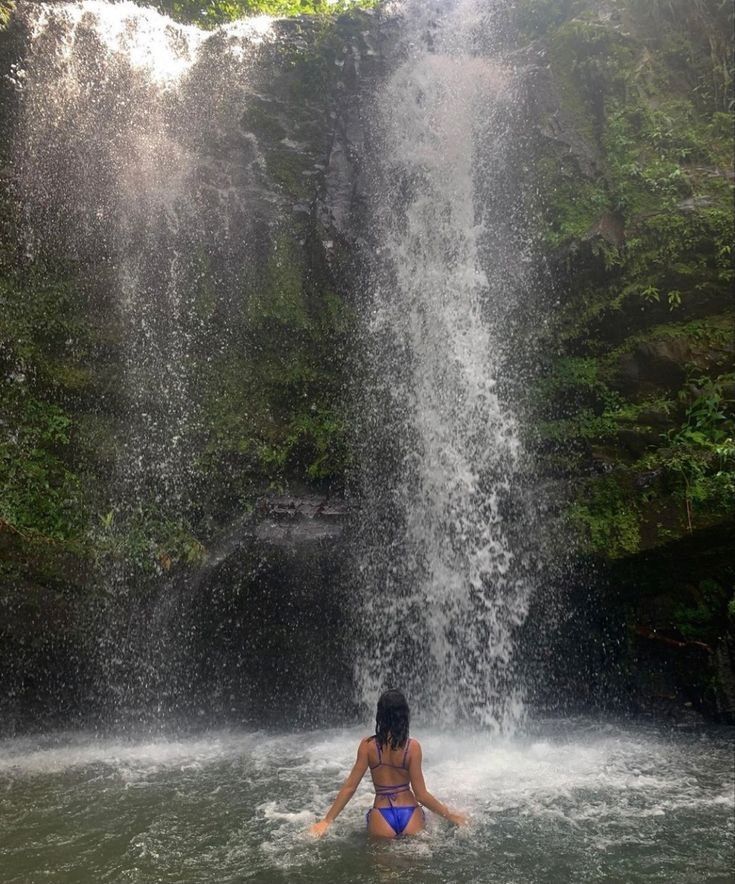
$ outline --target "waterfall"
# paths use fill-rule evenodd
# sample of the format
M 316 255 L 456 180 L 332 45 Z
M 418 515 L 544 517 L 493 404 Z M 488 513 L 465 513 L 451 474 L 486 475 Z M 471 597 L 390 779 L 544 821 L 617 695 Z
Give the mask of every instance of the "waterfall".
M 474 1 L 451 5 L 410 3 L 398 9 L 404 17 L 403 60 L 375 98 L 372 114 L 371 231 L 364 331 L 367 368 L 360 421 L 363 517 L 356 566 L 360 574 L 357 628 L 362 640 L 355 671 L 360 696 L 370 708 L 382 688 L 399 685 L 424 714 L 443 720 L 470 719 L 497 729 L 510 729 L 522 713 L 522 691 L 516 669 L 515 635 L 527 611 L 531 582 L 516 535 L 521 535 L 525 460 L 507 376 L 513 369 L 513 354 L 508 351 L 509 315 L 524 284 L 529 255 L 521 209 L 512 188 L 515 84 L 512 68 L 502 63 L 502 5 Z
M 142 519 L 146 503 L 176 519 L 184 517 L 193 488 L 197 446 L 206 430 L 199 421 L 195 368 L 210 344 L 207 325 L 218 300 L 224 300 L 228 281 L 212 269 L 246 259 L 251 222 L 246 209 L 234 201 L 219 154 L 230 135 L 229 117 L 243 114 L 237 104 L 248 91 L 249 57 L 268 32 L 269 19 L 242 22 L 212 37 L 192 26 L 180 26 L 153 10 L 130 3 L 112 4 L 99 0 L 60 4 L 20 4 L 29 28 L 29 47 L 17 77 L 22 104 L 14 166 L 16 193 L 24 208 L 26 245 L 30 257 L 45 247 L 107 269 L 110 304 L 118 324 L 122 367 L 121 447 L 115 469 L 115 503 L 132 505 Z M 241 172 L 257 164 L 257 155 Z
M 331 268 L 333 236 L 342 248 L 361 249 L 365 278 L 353 296 L 360 325 L 354 360 L 356 530 L 352 541 L 355 594 L 348 597 L 354 627 L 341 646 L 357 645 L 357 700 L 370 705 L 386 683 L 402 685 L 418 708 L 437 719 L 463 717 L 499 729 L 511 727 L 523 712 L 515 642 L 531 592 L 527 465 L 513 395 L 523 371 L 513 341 L 513 315 L 527 280 L 530 252 L 515 170 L 518 124 L 516 75 L 505 55 L 503 4 L 466 0 L 437 4 L 414 1 L 390 5 L 374 31 L 399 36 L 378 70 L 374 36 L 334 45 L 310 88 L 334 87 L 312 115 L 290 126 L 296 84 L 286 79 L 279 92 L 272 82 L 319 33 L 319 25 L 288 27 L 266 17 L 243 20 L 208 33 L 173 22 L 153 9 L 126 2 L 21 3 L 15 12 L 24 29 L 23 59 L 13 73 L 19 99 L 11 170 L 27 257 L 62 256 L 88 281 L 89 307 L 109 333 L 109 392 L 95 404 L 113 428 L 108 486 L 97 490 L 94 548 L 111 550 L 104 581 L 108 601 L 97 634 L 101 689 L 118 709 L 170 691 L 169 672 L 186 695 L 192 678 L 183 674 L 191 634 L 197 629 L 166 585 L 171 544 L 189 544 L 182 554 L 196 556 L 196 530 L 215 521 L 207 494 L 223 493 L 228 477 L 213 483 L 207 471 L 208 404 L 218 396 L 215 360 L 261 345 L 247 325 L 248 304 L 303 284 L 290 278 L 289 250 L 298 250 L 310 293 L 318 284 L 306 251 Z M 346 111 L 347 57 L 372 90 L 366 106 Z M 358 142 L 339 141 L 336 106 L 352 126 L 360 116 L 365 133 L 364 157 L 353 157 Z M 153 603 L 146 607 L 134 545 L 155 565 Z M 362 226 L 348 199 L 357 188 L 370 212 Z M 340 208 L 332 210 L 320 189 L 338 188 Z M 244 403 L 257 380 L 243 377 Z M 327 303 L 309 294 L 314 311 Z
M 194 522 L 200 520 L 207 478 L 202 462 L 210 433 L 201 411 L 211 391 L 210 364 L 233 343 L 231 305 L 242 301 L 243 284 L 262 228 L 268 228 L 274 209 L 262 206 L 263 160 L 246 118 L 259 49 L 270 37 L 271 20 L 264 17 L 238 22 L 212 33 L 177 24 L 149 7 L 97 0 L 64 3 L 18 3 L 17 18 L 24 25 L 27 43 L 20 67 L 13 72 L 20 104 L 14 134 L 12 186 L 23 213 L 24 246 L 28 259 L 60 256 L 86 271 L 90 314 L 106 325 L 109 351 L 108 391 L 95 406 L 113 426 L 108 486 L 97 490 L 103 518 L 91 527 L 96 548 L 111 552 L 103 566 L 104 602 L 96 624 L 99 688 L 104 703 L 123 709 L 170 689 L 186 645 L 185 622 L 173 593 L 165 594 L 170 545 L 187 544 L 181 556 L 197 556 Z M 145 598 L 147 584 L 164 590 L 148 611 L 135 596 Z M 153 563 L 158 572 L 146 577 L 139 560 Z

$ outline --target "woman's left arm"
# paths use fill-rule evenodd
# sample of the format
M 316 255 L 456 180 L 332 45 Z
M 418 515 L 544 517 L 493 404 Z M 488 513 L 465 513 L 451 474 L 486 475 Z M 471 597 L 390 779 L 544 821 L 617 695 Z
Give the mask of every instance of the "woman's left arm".
M 329 827 L 353 796 L 368 767 L 368 739 L 363 739 L 358 748 L 355 764 L 323 820 L 312 825 L 308 831 L 315 837 L 322 837 Z

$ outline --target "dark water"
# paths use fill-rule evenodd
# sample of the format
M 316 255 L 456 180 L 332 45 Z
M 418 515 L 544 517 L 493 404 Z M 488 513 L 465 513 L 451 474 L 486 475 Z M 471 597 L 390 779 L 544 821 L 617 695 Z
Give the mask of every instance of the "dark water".
M 366 781 L 323 841 L 317 843 L 304 835 L 308 825 L 326 809 L 352 762 L 357 742 L 366 730 L 336 730 L 286 734 L 228 731 L 133 741 L 83 734 L 60 734 L 10 740 L 0 743 L 0 882 L 363 882 L 374 881 L 485 882 L 651 881 L 672 882 L 731 882 L 734 855 L 732 730 L 679 731 L 578 721 L 543 722 L 513 740 L 415 729 L 424 749 L 427 784 L 436 795 L 471 814 L 471 826 L 460 831 L 433 817 L 422 836 L 393 843 L 371 843 L 365 836 L 364 815 L 372 800 Z

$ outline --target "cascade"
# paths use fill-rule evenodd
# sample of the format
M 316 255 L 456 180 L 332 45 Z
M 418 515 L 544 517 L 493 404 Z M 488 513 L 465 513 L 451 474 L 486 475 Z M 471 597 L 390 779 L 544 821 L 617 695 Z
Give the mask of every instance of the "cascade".
M 522 712 L 522 694 L 515 667 L 515 635 L 526 614 L 531 583 L 517 542 L 525 464 L 517 417 L 508 401 L 512 387 L 506 376 L 518 368 L 508 347 L 510 315 L 523 287 L 531 252 L 517 195 L 512 189 L 515 85 L 512 69 L 501 62 L 502 4 L 459 2 L 451 7 L 413 2 L 405 10 L 404 59 L 376 96 L 372 113 L 371 211 L 373 226 L 365 328 L 367 377 L 365 414 L 362 419 L 363 533 L 356 563 L 361 575 L 360 630 L 363 642 L 355 674 L 368 708 L 386 684 L 402 685 L 421 707 L 440 719 L 470 718 L 497 729 L 511 728 Z
M 88 609 L 100 608 L 90 629 L 96 636 L 97 700 L 127 718 L 133 708 L 152 702 L 165 706 L 162 696 L 176 689 L 188 641 L 186 615 L 165 580 L 170 563 L 165 545 L 189 534 L 192 521 L 200 519 L 207 478 L 202 464 L 211 431 L 202 415 L 207 395 L 205 382 L 217 357 L 235 346 L 232 317 L 247 271 L 279 208 L 263 206 L 264 163 L 248 117 L 259 50 L 271 38 L 271 18 L 242 20 L 211 34 L 192 26 L 178 25 L 151 8 L 133 4 L 84 0 L 64 4 L 20 3 L 16 14 L 25 27 L 27 44 L 20 67 L 14 73 L 20 105 L 14 130 L 13 189 L 22 210 L 26 257 L 59 256 L 87 270 L 89 313 L 109 329 L 109 393 L 96 406 L 114 426 L 107 485 L 98 489 L 103 517 L 91 527 L 96 547 L 111 552 L 103 566 L 104 598 L 89 600 Z M 145 604 L 138 558 L 156 561 L 163 590 Z
M 465 717 L 497 729 L 511 728 L 523 713 L 515 640 L 529 601 L 529 511 L 524 498 L 527 468 L 512 391 L 522 367 L 513 346 L 513 312 L 526 283 L 531 251 L 513 166 L 519 122 L 514 67 L 503 60 L 504 4 L 470 0 L 438 5 L 411 1 L 389 7 L 398 24 L 398 48 L 365 108 L 364 184 L 368 223 L 348 235 L 364 243 L 362 292 L 353 394 L 358 468 L 352 478 L 357 507 L 351 557 L 355 590 L 348 603 L 359 652 L 354 678 L 357 700 L 370 705 L 386 682 L 403 685 L 418 706 L 435 718 Z M 208 444 L 205 376 L 213 358 L 241 347 L 230 320 L 242 307 L 244 282 L 269 260 L 283 217 L 304 209 L 273 183 L 257 121 L 278 111 L 267 96 L 262 52 L 278 40 L 269 17 L 244 20 L 209 33 L 175 23 L 150 8 L 92 0 L 65 3 L 20 3 L 18 13 L 27 28 L 27 48 L 15 78 L 20 98 L 13 168 L 15 194 L 24 211 L 24 242 L 29 258 L 45 250 L 89 267 L 95 277 L 90 308 L 112 319 L 118 351 L 116 437 L 102 524 L 94 528 L 111 547 L 122 534 L 150 545 L 153 525 L 175 535 L 208 516 L 201 499 L 209 480 L 201 461 Z M 101 683 L 119 707 L 136 702 L 153 684 L 157 698 L 181 668 L 192 626 L 173 592 L 164 591 L 153 609 L 143 612 L 127 597 L 138 572 L 124 556 L 113 556 L 106 581 L 109 598 L 98 637 Z M 168 555 L 160 553 L 160 580 L 165 582 Z M 285 137 L 279 150 L 295 146 Z
M 120 328 L 124 409 L 120 419 L 124 445 L 115 469 L 116 499 L 136 507 L 145 499 L 174 517 L 184 512 L 193 494 L 193 462 L 207 428 L 199 426 L 195 367 L 223 342 L 212 341 L 208 321 L 216 308 L 196 302 L 205 287 L 213 300 L 225 305 L 233 287 L 223 269 L 245 259 L 253 238 L 253 215 L 242 204 L 260 161 L 250 133 L 233 130 L 231 120 L 239 120 L 249 91 L 252 60 L 257 47 L 267 36 L 271 22 L 266 17 L 239 22 L 211 36 L 192 26 L 176 25 L 153 9 L 132 4 L 84 0 L 78 3 L 21 5 L 30 32 L 27 52 L 16 78 L 22 98 L 14 161 L 15 192 L 24 209 L 26 247 L 30 257 L 46 242 L 78 261 L 94 262 L 108 269 L 110 304 Z M 244 148 L 250 148 L 250 161 L 239 164 L 237 187 L 228 179 Z

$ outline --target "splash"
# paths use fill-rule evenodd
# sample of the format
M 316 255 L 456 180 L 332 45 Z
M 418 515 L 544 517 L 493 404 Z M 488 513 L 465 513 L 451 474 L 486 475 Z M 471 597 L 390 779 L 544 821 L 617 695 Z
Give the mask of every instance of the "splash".
M 160 85 L 175 83 L 188 71 L 206 35 L 198 27 L 177 25 L 151 7 L 141 7 L 129 2 L 111 4 L 102 0 L 86 0 L 62 5 L 45 3 L 38 4 L 31 19 L 31 36 L 35 42 L 52 28 L 63 27 L 63 41 L 59 51 L 69 60 L 73 57 L 77 38 L 83 29 L 93 27 L 106 53 L 121 53 L 133 68 L 145 70 Z

